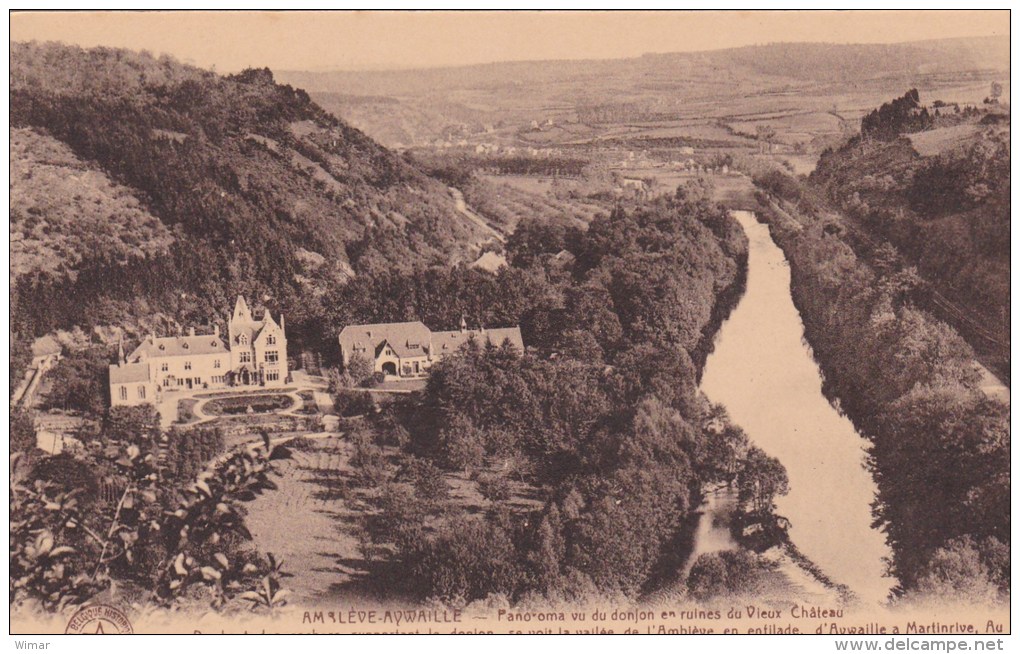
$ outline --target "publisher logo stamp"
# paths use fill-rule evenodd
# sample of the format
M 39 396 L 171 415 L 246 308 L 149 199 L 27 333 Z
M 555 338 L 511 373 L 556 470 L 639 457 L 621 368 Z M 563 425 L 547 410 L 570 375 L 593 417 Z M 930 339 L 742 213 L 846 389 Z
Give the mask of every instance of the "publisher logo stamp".
M 117 608 L 103 604 L 99 604 L 81 608 L 70 619 L 65 630 L 65 634 L 133 634 L 133 629 L 125 614 Z

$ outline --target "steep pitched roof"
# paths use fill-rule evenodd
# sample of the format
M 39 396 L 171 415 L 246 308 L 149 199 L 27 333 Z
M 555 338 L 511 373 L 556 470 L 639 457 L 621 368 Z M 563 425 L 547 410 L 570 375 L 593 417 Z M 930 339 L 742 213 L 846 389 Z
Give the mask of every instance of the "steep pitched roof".
M 190 356 L 230 352 L 219 337 L 215 335 L 207 334 L 205 335 L 146 338 L 128 357 L 129 361 L 134 362 L 143 356 L 150 358 L 178 356 Z
M 505 340 L 509 340 L 520 352 L 524 353 L 524 345 L 519 327 L 503 328 L 476 330 L 432 332 L 432 344 L 435 354 L 440 356 L 452 353 L 473 337 L 482 345 L 490 342 L 497 347 L 501 346 Z
M 129 363 L 121 365 L 111 365 L 109 369 L 110 379 L 110 383 L 115 384 L 123 384 L 141 382 L 148 382 L 150 378 L 149 362 L 140 362 L 138 363 Z
M 265 337 L 270 334 L 275 334 L 282 331 L 280 327 L 273 319 L 269 311 L 266 310 L 261 324 L 254 332 L 253 330 L 252 342 L 254 342 Z
M 253 319 L 251 312 L 243 295 L 238 295 L 232 316 L 232 320 L 236 320 L 245 321 Z
M 388 343 L 398 356 L 403 357 L 421 356 L 426 352 L 430 341 L 431 331 L 420 321 L 396 323 L 383 323 L 363 325 L 348 325 L 339 333 L 338 340 L 342 349 L 348 354 L 357 351 L 362 352 L 373 358 L 377 348 L 384 342 Z M 417 344 L 417 348 L 411 347 Z

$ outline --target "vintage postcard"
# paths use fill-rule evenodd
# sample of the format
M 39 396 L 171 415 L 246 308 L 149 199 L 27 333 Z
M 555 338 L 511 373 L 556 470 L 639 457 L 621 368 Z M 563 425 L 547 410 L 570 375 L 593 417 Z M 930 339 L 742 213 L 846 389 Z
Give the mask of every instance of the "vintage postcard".
M 11 12 L 9 89 L 10 632 L 29 650 L 48 634 L 280 633 L 285 634 L 868 634 L 884 650 L 963 634 L 974 649 L 997 649 L 1010 632 L 1010 12 L 917 11 L 490 12 L 286 11 Z

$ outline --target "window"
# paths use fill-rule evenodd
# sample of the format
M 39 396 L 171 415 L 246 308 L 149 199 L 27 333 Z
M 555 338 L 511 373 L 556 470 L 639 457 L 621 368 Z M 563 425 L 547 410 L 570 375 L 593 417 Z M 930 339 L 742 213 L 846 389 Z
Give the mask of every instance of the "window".
M 145 386 L 140 385 L 139 387 L 138 385 L 138 395 L 139 399 L 145 399 L 146 395 L 146 390 Z
M 265 352 L 265 362 L 277 362 L 279 359 L 278 351 L 274 350 L 270 350 Z
M 221 362 L 219 359 L 215 359 L 217 360 L 214 360 L 214 364 L 213 367 L 217 369 L 221 367 Z
M 269 381 L 275 381 L 279 380 L 279 373 L 274 371 L 271 371 L 266 373 L 266 380 Z
M 250 363 L 251 359 L 251 352 L 241 352 L 240 354 L 239 361 L 242 363 Z
M 192 368 L 192 364 L 190 361 L 186 361 L 184 364 L 184 369 L 187 370 L 191 370 Z
M 119 392 L 121 401 L 126 401 L 128 398 L 128 391 L 126 387 L 127 386 L 121 386 Z
M 180 378 L 179 380 L 178 378 L 178 386 L 182 386 L 185 384 L 185 380 L 184 378 Z
M 164 387 L 169 387 L 171 384 L 171 380 L 168 376 L 167 378 L 164 378 L 162 382 Z
M 243 334 L 238 337 L 238 342 L 243 345 L 247 345 L 248 341 L 247 334 Z
M 276 343 L 276 339 L 275 335 L 269 335 L 266 341 L 267 345 L 275 345 Z
M 162 372 L 168 372 L 169 368 L 169 364 L 165 362 L 161 364 L 161 368 Z

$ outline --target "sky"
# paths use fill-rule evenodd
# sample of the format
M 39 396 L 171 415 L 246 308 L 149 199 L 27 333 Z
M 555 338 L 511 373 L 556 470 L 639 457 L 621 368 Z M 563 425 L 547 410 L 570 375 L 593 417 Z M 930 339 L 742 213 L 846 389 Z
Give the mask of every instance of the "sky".
M 942 38 L 1009 34 L 1009 12 L 1000 10 L 983 12 L 935 11 L 838 11 L 560 12 L 367 11 L 341 12 L 15 12 L 10 19 L 11 41 L 52 40 L 88 47 L 100 45 L 169 54 L 182 61 L 223 72 L 266 66 L 276 70 L 365 70 L 440 67 L 504 61 L 554 59 L 606 59 L 632 57 L 646 53 L 709 50 L 774 42 L 813 41 L 848 43 L 885 43 Z

